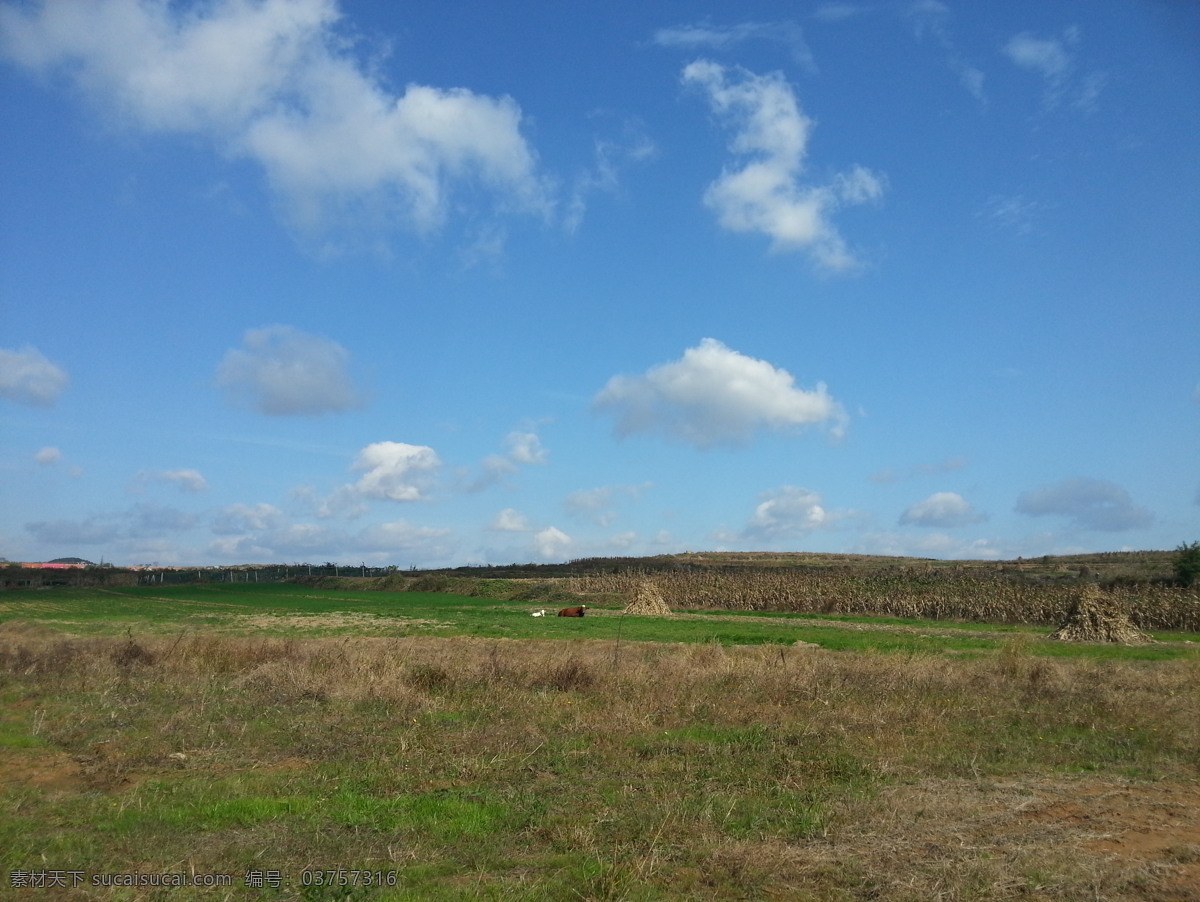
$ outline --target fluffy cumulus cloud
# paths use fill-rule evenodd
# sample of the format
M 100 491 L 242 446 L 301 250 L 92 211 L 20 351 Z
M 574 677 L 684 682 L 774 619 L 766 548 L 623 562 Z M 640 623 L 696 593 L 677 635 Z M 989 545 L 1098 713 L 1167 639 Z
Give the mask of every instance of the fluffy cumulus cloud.
M 535 433 L 529 432 L 513 431 L 506 437 L 506 447 L 509 458 L 516 463 L 528 465 L 545 465 L 548 460 L 548 453 L 541 444 L 539 438 Z
M 530 530 L 530 526 L 526 517 L 513 508 L 506 508 L 498 513 L 488 526 L 489 530 L 500 532 L 525 532 Z
M 39 464 L 43 466 L 51 466 L 58 463 L 62 460 L 62 452 L 56 447 L 48 446 L 40 449 L 34 456 L 34 460 Z
M 807 146 L 814 123 L 802 111 L 790 84 L 778 73 L 758 75 L 738 67 L 726 67 L 708 60 L 697 60 L 683 70 L 683 82 L 702 91 L 719 120 L 734 133 L 730 148 L 742 161 L 739 166 L 729 167 L 706 190 L 704 201 L 716 214 L 721 225 L 731 231 L 760 233 L 770 238 L 775 251 L 806 250 L 821 267 L 830 270 L 848 270 L 858 264 L 831 220 L 834 213 L 841 207 L 880 199 L 884 191 L 884 178 L 858 165 L 823 184 L 805 184 Z
M 734 445 L 746 442 L 760 429 L 778 430 L 827 423 L 835 434 L 843 432 L 847 418 L 841 405 L 829 395 L 823 382 L 811 391 L 798 388 L 791 374 L 764 361 L 743 355 L 708 337 L 696 347 L 686 350 L 682 359 L 652 368 L 640 376 L 615 375 L 593 401 L 594 410 L 616 416 L 616 432 L 620 437 L 643 433 L 657 433 L 704 448 L 723 444 Z
M 32 347 L 27 346 L 19 350 L 0 349 L 0 398 L 27 405 L 42 406 L 52 406 L 70 382 L 66 371 Z
M 231 405 L 248 407 L 269 416 L 309 416 L 342 412 L 361 406 L 362 400 L 347 371 L 349 356 L 343 347 L 332 340 L 283 325 L 273 325 L 247 331 L 243 337 L 243 347 L 229 350 L 217 368 L 217 384 L 224 390 Z
M 425 499 L 433 474 L 441 467 L 441 461 L 432 447 L 385 441 L 370 444 L 360 452 L 351 470 L 363 474 L 351 488 L 361 497 L 394 501 L 416 501 Z
M 1149 526 L 1154 519 L 1151 512 L 1135 503 L 1127 491 L 1112 482 L 1090 478 L 1074 478 L 1028 491 L 1020 495 L 1015 507 L 1016 511 L 1031 516 L 1054 516 L 1066 518 L 1078 529 L 1104 531 L 1123 531 Z
M 899 519 L 900 525 L 912 525 L 924 527 L 952 528 L 970 525 L 982 522 L 986 518 L 959 494 L 951 492 L 940 492 L 912 505 L 903 512 Z
M 533 546 L 539 557 L 546 560 L 561 559 L 574 543 L 573 539 L 568 535 L 554 526 L 550 526 L 534 534 Z
M 743 531 L 743 536 L 748 539 L 771 540 L 802 534 L 830 526 L 846 514 L 831 512 L 824 507 L 821 495 L 805 488 L 794 486 L 784 486 L 762 494 L 751 519 Z
M 547 201 L 534 154 L 520 132 L 522 113 L 513 99 L 412 83 L 397 97 L 346 50 L 350 44 L 338 30 L 340 13 L 337 0 L 218 0 L 201 4 L 116 0 L 49 0 L 0 7 L 0 54 L 36 74 L 64 73 L 127 125 L 150 132 L 200 135 L 228 156 L 249 159 L 260 165 L 298 226 L 321 227 L 336 213 L 383 215 L 425 232 L 445 221 L 456 188 L 484 189 L 505 209 L 544 211 Z

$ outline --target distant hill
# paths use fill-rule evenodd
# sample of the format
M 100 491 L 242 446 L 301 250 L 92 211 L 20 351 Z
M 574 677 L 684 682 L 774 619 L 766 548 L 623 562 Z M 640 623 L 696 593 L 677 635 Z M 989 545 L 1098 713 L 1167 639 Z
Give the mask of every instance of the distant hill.
M 96 566 L 93 562 L 77 557 L 65 557 L 52 560 L 46 563 L 55 564 L 64 564 L 90 566 Z

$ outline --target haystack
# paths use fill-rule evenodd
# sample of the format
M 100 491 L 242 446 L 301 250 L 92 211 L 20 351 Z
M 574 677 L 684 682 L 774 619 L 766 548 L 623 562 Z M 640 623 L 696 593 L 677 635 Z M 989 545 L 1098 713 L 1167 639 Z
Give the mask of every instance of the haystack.
M 671 611 L 656 586 L 651 581 L 644 581 L 639 584 L 634 600 L 625 607 L 623 613 L 656 616 L 671 616 Z
M 1133 625 L 1124 609 L 1114 599 L 1104 594 L 1095 584 L 1089 584 L 1080 590 L 1064 622 L 1049 638 L 1063 641 L 1120 643 L 1128 645 L 1149 643 L 1155 641 L 1140 631 Z

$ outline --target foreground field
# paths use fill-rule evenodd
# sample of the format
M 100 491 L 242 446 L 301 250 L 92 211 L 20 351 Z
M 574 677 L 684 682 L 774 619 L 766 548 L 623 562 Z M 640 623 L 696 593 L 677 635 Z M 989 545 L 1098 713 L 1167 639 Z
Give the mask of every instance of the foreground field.
M 6 593 L 0 597 L 1 896 L 25 899 L 447 899 L 1194 900 L 1200 880 L 1200 654 L 1179 634 L 1146 649 L 1115 650 L 1044 642 L 1046 630 L 858 619 L 721 614 L 654 620 L 600 610 L 583 620 L 528 617 L 532 605 L 450 597 L 269 587 L 254 591 L 201 587 L 102 594 Z M 107 875 L 227 875 L 225 887 L 122 887 Z M 15 889 L 12 875 L 43 880 L 59 871 L 68 887 Z

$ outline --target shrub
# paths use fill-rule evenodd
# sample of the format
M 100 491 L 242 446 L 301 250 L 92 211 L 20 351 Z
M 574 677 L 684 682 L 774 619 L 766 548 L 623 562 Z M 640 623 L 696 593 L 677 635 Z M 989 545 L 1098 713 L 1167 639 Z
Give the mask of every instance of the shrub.
M 1177 583 L 1184 587 L 1189 587 L 1195 584 L 1200 576 L 1200 540 L 1189 544 L 1182 544 L 1178 547 L 1174 563 L 1174 569 Z

